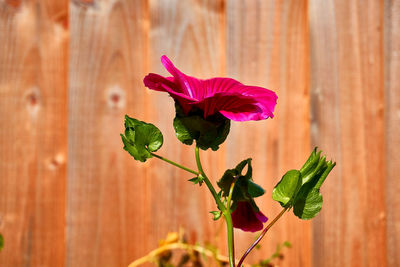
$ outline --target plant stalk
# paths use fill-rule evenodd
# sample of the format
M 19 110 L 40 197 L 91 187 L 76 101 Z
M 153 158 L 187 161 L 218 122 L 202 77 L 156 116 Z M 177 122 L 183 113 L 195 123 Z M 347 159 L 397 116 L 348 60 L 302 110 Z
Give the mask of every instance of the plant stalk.
M 243 262 L 246 257 L 251 251 L 261 240 L 265 235 L 270 228 L 277 222 L 288 209 L 288 207 L 286 207 L 272 220 L 262 232 L 255 242 L 250 246 L 241 258 L 239 262 L 237 267 L 241 267 L 241 266 Z
M 234 267 L 235 265 L 235 260 L 234 241 L 234 237 L 233 224 L 231 214 L 231 201 L 235 184 L 236 184 L 236 180 L 231 184 L 227 201 L 227 206 L 225 211 L 224 212 L 224 216 L 226 221 L 227 227 L 228 241 L 229 261 L 231 264 L 232 262 Z
M 223 203 L 221 201 L 219 197 L 212 184 L 204 172 L 204 171 L 201 164 L 199 152 L 199 148 L 197 145 L 195 148 L 195 153 L 196 161 L 198 169 L 199 175 L 203 178 L 205 183 L 213 196 L 219 209 L 223 212 L 225 211 L 225 207 Z
M 227 204 L 229 208 L 226 208 L 222 202 L 221 201 L 218 195 L 210 181 L 204 172 L 203 168 L 202 167 L 199 152 L 199 148 L 196 144 L 195 151 L 196 162 L 200 173 L 200 174 L 204 180 L 204 181 L 214 198 L 218 206 L 218 207 L 223 214 L 224 215 L 227 227 L 228 242 L 229 260 L 229 266 L 231 267 L 235 267 L 234 248 L 234 244 L 233 225 L 230 210 L 230 203 Z M 232 189 L 231 187 L 232 191 L 233 193 L 233 187 Z
M 228 243 L 228 249 L 229 261 L 230 267 L 235 267 L 234 245 L 234 239 L 233 224 L 231 214 L 229 210 L 227 209 L 223 212 L 225 219 L 227 227 Z
M 164 157 L 158 155 L 154 153 L 150 152 L 152 156 L 153 156 L 166 162 L 173 165 L 186 171 L 196 175 L 197 177 L 200 173 L 198 172 L 193 170 L 182 165 L 172 161 Z

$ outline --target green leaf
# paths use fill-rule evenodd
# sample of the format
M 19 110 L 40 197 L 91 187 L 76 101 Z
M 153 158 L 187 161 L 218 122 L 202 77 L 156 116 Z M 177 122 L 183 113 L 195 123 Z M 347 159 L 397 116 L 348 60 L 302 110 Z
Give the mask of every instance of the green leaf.
M 227 170 L 226 170 L 222 177 L 217 183 L 217 185 L 221 188 L 222 196 L 227 197 L 229 194 L 230 187 L 233 182 L 234 182 L 235 178 L 237 178 L 239 177 L 237 171 L 234 169 L 229 169 Z
M 326 157 L 324 156 L 321 157 L 321 151 L 317 152 L 317 148 L 315 148 L 306 162 L 300 170 L 302 178 L 302 183 L 303 185 L 309 182 L 313 182 L 318 185 L 317 188 L 320 188 L 327 176 L 336 164 L 331 161 L 326 161 Z
M 124 145 L 124 149 L 128 152 L 137 160 L 144 162 L 149 158 L 153 157 L 150 152 L 155 152 L 162 146 L 163 142 L 163 135 L 157 127 L 152 124 L 146 123 L 142 121 L 137 120 L 126 115 L 125 118 L 125 132 L 121 136 Z
M 247 188 L 250 195 L 250 196 L 254 198 L 262 196 L 265 192 L 265 191 L 262 187 L 250 180 L 248 180 Z
M 291 205 L 296 196 L 296 195 L 300 189 L 302 182 L 300 174 L 301 173 L 297 170 L 291 170 L 286 173 L 278 183 L 273 190 L 272 194 L 272 198 L 276 201 L 281 202 L 279 203 L 283 206 Z
M 296 199 L 296 203 L 294 205 L 293 211 L 295 215 L 301 219 L 306 220 L 314 218 L 320 211 L 322 207 L 323 202 L 323 198 L 319 190 L 315 188 L 311 188 L 311 190 L 307 190 L 307 188 L 303 189 L 302 187 L 302 189 L 299 193 L 299 197 Z
M 243 191 L 247 193 L 248 182 L 246 181 L 251 180 L 252 180 L 252 173 L 251 158 L 242 161 L 233 169 L 227 169 L 222 177 L 217 183 L 217 184 L 221 189 L 223 193 L 224 194 L 221 195 L 225 197 L 229 195 L 229 192 L 231 184 L 236 180 L 234 179 L 239 179 L 236 183 L 234 191 L 234 195 L 239 193 L 241 192 L 237 192 L 239 187 L 244 187 L 247 189 Z M 247 164 L 248 168 L 245 174 L 242 174 L 243 169 L 246 167 Z M 250 189 L 254 190 L 254 186 Z M 260 187 L 263 192 L 264 190 Z M 254 184 L 255 185 L 259 187 L 258 185 Z
M 252 159 L 250 158 L 247 159 L 242 161 L 235 167 L 235 169 L 237 172 L 239 174 L 247 178 L 247 179 L 251 179 L 252 177 L 252 167 L 251 163 Z M 242 171 L 246 166 L 246 164 L 248 168 L 246 174 L 242 175 Z
M 230 169 L 226 170 L 224 174 L 217 184 L 221 189 L 223 198 L 229 195 L 230 188 L 233 182 L 235 182 L 235 185 L 232 196 L 233 203 L 231 207 L 232 211 L 235 210 L 238 201 L 245 201 L 251 204 L 254 211 L 258 212 L 259 210 L 254 200 L 254 198 L 261 196 L 265 193 L 264 189 L 253 181 L 252 177 L 252 173 L 251 158 L 249 158 L 240 162 L 234 169 Z M 247 166 L 247 170 L 243 173 L 246 166 Z
M 0 251 L 3 249 L 4 245 L 4 238 L 2 234 L 0 234 Z
M 273 191 L 273 199 L 280 202 L 282 206 L 289 207 L 289 208 L 293 207 L 294 214 L 298 217 L 305 220 L 315 217 L 321 210 L 323 202 L 322 196 L 320 192 L 320 188 L 325 180 L 336 164 L 331 161 L 327 161 L 325 156 L 321 156 L 321 151 L 317 152 L 317 148 L 315 148 L 303 166 L 300 171 L 292 170 L 286 173 L 282 178 Z
M 317 147 L 315 147 L 306 162 L 300 170 L 302 177 L 305 177 L 308 172 L 313 169 L 313 167 L 317 165 L 319 161 L 320 157 L 321 151 L 317 153 Z
M 209 213 L 213 214 L 213 220 L 217 220 L 222 216 L 222 212 L 220 211 L 212 211 Z
M 320 189 L 320 188 L 327 177 L 328 175 L 335 166 L 336 164 L 336 162 L 334 162 L 330 161 L 326 163 L 327 167 L 326 168 L 323 172 L 319 177 L 317 182 L 315 186 L 316 189 Z
M 177 103 L 175 104 L 176 110 L 176 116 L 173 122 L 173 124 L 178 140 L 187 145 L 191 145 L 195 139 L 200 149 L 206 150 L 210 148 L 215 151 L 220 147 L 218 146 L 225 141 L 230 131 L 230 120 L 225 118 L 220 114 L 216 114 L 205 119 L 203 118 L 202 111 L 196 109 L 187 114 L 184 113 L 180 105 Z

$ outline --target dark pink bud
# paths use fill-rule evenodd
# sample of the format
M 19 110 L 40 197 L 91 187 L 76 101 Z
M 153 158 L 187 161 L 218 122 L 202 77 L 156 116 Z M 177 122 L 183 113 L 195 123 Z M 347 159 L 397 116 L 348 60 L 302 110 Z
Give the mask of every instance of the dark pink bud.
M 244 231 L 254 232 L 259 231 L 263 229 L 263 223 L 267 222 L 268 219 L 261 211 L 257 212 L 254 211 L 250 203 L 245 201 L 238 201 L 237 204 L 237 208 L 231 213 L 233 223 L 233 227 L 238 228 Z

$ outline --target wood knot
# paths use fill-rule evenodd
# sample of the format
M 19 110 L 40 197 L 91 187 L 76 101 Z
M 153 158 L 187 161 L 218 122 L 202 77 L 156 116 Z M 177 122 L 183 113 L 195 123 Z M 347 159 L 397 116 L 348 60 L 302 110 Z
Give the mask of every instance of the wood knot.
M 50 170 L 55 170 L 59 168 L 65 162 L 65 158 L 63 154 L 60 153 L 47 160 L 47 165 Z
M 53 21 L 58 24 L 62 25 L 63 28 L 67 30 L 68 30 L 69 24 L 69 19 L 67 11 L 64 11 L 64 10 L 60 12 L 53 17 Z
M 120 96 L 118 94 L 114 93 L 110 96 L 110 100 L 116 104 L 119 102 L 120 98 Z
M 27 95 L 27 99 L 29 104 L 30 105 L 34 106 L 35 105 L 38 103 L 38 96 L 32 92 L 31 93 Z
M 40 91 L 38 87 L 32 87 L 26 92 L 25 96 L 25 100 L 27 107 L 28 112 L 33 116 L 34 116 L 38 113 L 40 104 Z
M 125 101 L 126 103 L 125 96 L 125 92 L 120 86 L 116 85 L 110 87 L 107 92 L 107 102 L 108 106 L 112 109 L 121 109 L 125 107 Z

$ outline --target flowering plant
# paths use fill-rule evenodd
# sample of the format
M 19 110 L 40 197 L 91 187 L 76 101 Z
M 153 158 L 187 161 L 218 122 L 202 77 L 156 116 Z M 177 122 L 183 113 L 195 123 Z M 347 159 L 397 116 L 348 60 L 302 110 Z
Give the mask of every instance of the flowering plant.
M 131 154 L 135 159 L 143 162 L 150 158 L 155 157 L 195 175 L 190 181 L 201 186 L 204 182 L 215 200 L 217 210 L 211 211 L 216 221 L 223 216 L 226 222 L 228 239 L 229 263 L 230 267 L 236 266 L 236 262 L 234 254 L 234 244 L 233 227 L 250 232 L 262 231 L 257 239 L 238 261 L 237 267 L 242 266 L 244 259 L 285 212 L 293 209 L 294 214 L 301 219 L 305 220 L 313 218 L 320 212 L 322 205 L 322 196 L 319 189 L 335 165 L 333 161 L 327 161 L 325 157 L 315 148 L 301 169 L 288 170 L 272 191 L 272 198 L 282 206 L 282 210 L 264 229 L 264 224 L 269 220 L 256 204 L 255 199 L 263 195 L 266 191 L 253 181 L 251 159 L 242 160 L 235 168 L 226 170 L 217 183 L 220 190 L 216 190 L 203 169 L 200 158 L 200 149 L 205 150 L 209 148 L 215 151 L 227 138 L 230 128 L 230 120 L 241 121 L 272 119 L 277 100 L 277 96 L 273 91 L 260 87 L 244 85 L 236 80 L 228 78 L 213 78 L 204 80 L 195 78 L 187 75 L 178 70 L 167 57 L 163 56 L 160 61 L 172 76 L 165 77 L 152 73 L 148 74 L 144 79 L 145 86 L 153 90 L 167 92 L 175 101 L 176 115 L 173 124 L 177 137 L 183 144 L 192 145 L 195 141 L 195 158 L 198 170 L 193 170 L 154 153 L 163 145 L 163 135 L 156 126 L 127 116 L 125 118 L 125 132 L 121 135 L 125 150 Z

